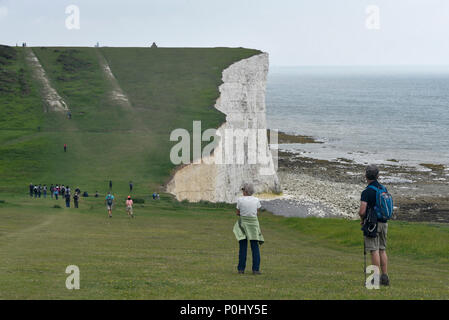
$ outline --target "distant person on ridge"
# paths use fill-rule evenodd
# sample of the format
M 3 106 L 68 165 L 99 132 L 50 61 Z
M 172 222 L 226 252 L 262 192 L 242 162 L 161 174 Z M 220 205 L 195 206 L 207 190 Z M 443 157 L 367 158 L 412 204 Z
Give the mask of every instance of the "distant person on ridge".
M 131 180 L 129 183 L 129 188 L 131 193 L 133 189 L 133 184 Z
M 233 231 L 239 243 L 239 261 L 237 269 L 239 274 L 243 274 L 246 267 L 246 263 L 248 240 L 250 241 L 252 254 L 252 271 L 254 275 L 260 275 L 260 253 L 259 246 L 265 242 L 259 226 L 258 215 L 261 205 L 259 199 L 253 196 L 254 188 L 252 184 L 245 183 L 242 188 L 243 193 L 243 197 L 240 197 L 237 201 L 237 215 L 239 219 L 234 226 Z
M 359 212 L 361 219 L 362 230 L 364 230 L 364 254 L 370 251 L 371 257 L 371 263 L 379 268 L 381 273 L 380 280 L 380 285 L 388 286 L 389 284 L 388 269 L 388 259 L 386 251 L 388 226 L 387 219 L 389 219 L 382 216 L 380 218 L 377 213 L 379 202 L 378 196 L 386 194 L 389 196 L 388 192 L 377 180 L 379 176 L 379 168 L 375 165 L 368 165 L 366 168 L 365 175 L 368 185 L 361 195 L 361 202 Z M 372 221 L 370 228 L 374 234 L 370 234 L 364 229 L 370 222 L 371 219 Z M 377 223 L 377 230 L 375 229 Z
M 112 190 L 112 180 L 110 180 L 109 183 L 109 189 Z
M 110 218 L 112 218 L 112 211 L 113 205 L 115 201 L 114 196 L 110 193 L 112 192 L 108 192 L 108 193 L 105 199 L 105 204 L 107 205 L 107 209 L 109 217 Z
M 64 152 L 68 151 L 67 150 L 67 144 L 64 144 Z

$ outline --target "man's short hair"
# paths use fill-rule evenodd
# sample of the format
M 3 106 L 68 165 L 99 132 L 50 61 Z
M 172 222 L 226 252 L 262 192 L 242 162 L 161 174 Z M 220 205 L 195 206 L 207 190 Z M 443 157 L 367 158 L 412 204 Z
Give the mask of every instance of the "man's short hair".
M 254 193 L 254 189 L 253 185 L 249 183 L 245 183 L 244 185 L 243 183 L 242 189 L 245 193 L 249 195 L 253 195 Z
M 373 164 L 371 164 L 367 166 L 365 171 L 365 175 L 368 180 L 375 180 L 377 179 L 379 174 L 379 170 L 377 166 Z

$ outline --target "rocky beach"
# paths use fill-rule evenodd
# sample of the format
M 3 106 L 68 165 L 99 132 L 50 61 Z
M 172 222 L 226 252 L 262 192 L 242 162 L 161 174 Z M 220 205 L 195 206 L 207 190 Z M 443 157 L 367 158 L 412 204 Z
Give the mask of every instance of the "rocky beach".
M 294 142 L 299 143 L 320 143 L 309 137 L 288 135 L 282 132 L 279 137 L 278 175 L 283 190 L 282 194 L 274 198 L 261 195 L 263 208 L 278 215 L 293 217 L 338 217 L 352 219 L 357 219 L 360 200 L 360 194 L 366 186 L 364 175 L 365 164 L 354 163 L 352 160 L 341 158 L 333 160 L 324 160 L 316 159 L 306 155 L 300 151 L 294 153 L 283 151 L 282 144 Z M 394 219 L 409 221 L 449 222 L 449 168 L 437 164 L 425 163 L 415 167 L 397 164 L 394 159 L 390 159 L 387 163 L 380 165 L 380 182 L 385 185 L 393 196 L 395 203 Z

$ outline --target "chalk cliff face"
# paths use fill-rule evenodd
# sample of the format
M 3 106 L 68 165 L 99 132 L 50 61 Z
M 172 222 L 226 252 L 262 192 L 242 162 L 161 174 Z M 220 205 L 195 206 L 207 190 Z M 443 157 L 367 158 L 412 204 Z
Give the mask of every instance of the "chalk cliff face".
M 218 164 L 214 161 L 220 156 L 223 145 L 223 138 L 218 144 L 213 154 L 200 164 L 190 164 L 181 168 L 176 172 L 167 186 L 167 191 L 175 195 L 178 200 L 198 201 L 203 200 L 215 202 L 224 202 L 233 203 L 241 194 L 241 187 L 243 183 L 248 182 L 254 185 L 256 193 L 265 192 L 280 192 L 279 181 L 273 164 L 273 160 L 266 141 L 259 142 L 258 148 L 264 150 L 270 161 L 269 165 L 259 164 L 248 164 L 248 160 L 241 164 L 236 160 L 230 164 Z M 222 76 L 223 84 L 219 87 L 220 95 L 216 102 L 215 107 L 226 115 L 226 122 L 217 131 L 218 136 L 225 137 L 226 130 L 233 129 L 261 129 L 266 130 L 266 120 L 265 91 L 269 62 L 267 52 L 236 62 L 223 71 Z M 243 152 L 248 153 L 248 145 Z M 233 156 L 235 160 L 237 156 L 236 152 Z

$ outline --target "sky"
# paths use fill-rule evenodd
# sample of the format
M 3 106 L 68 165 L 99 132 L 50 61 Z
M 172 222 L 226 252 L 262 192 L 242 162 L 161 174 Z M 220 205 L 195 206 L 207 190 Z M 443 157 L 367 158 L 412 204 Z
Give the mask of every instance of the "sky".
M 92 46 L 98 41 L 101 46 L 149 46 L 154 42 L 163 47 L 243 47 L 259 49 L 269 53 L 271 66 L 342 66 L 419 65 L 449 65 L 449 0 L 221 0 L 62 0 L 0 0 L 0 44 L 13 45 L 25 42 L 30 46 Z M 69 5 L 75 5 L 79 10 L 79 26 L 73 18 L 74 11 L 66 12 Z

